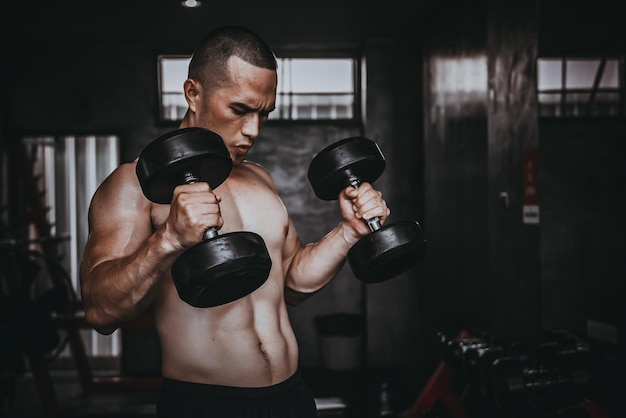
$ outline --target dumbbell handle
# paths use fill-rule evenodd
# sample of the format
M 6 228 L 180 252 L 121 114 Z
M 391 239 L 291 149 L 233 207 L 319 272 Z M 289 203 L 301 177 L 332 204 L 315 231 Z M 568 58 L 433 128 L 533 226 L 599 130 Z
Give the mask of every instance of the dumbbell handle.
M 379 217 L 376 217 L 366 220 L 367 223 L 369 228 L 370 228 L 371 232 L 375 232 L 381 228 L 381 225 Z M 356 176 L 351 176 L 349 180 L 350 184 L 354 189 L 358 189 L 361 183 L 361 180 Z
M 206 240 L 213 238 L 217 236 L 218 236 L 218 230 L 217 228 L 213 226 L 214 227 L 209 227 L 203 234 L 203 239 Z M 198 181 L 199 179 L 197 176 L 192 173 L 188 172 L 185 172 L 184 177 L 184 182 L 187 184 L 192 184 Z

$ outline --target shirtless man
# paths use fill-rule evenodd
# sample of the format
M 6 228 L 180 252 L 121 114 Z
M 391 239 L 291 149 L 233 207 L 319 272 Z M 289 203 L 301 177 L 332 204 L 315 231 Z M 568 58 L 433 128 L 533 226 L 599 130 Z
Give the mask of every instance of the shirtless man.
M 363 219 L 379 217 L 383 223 L 390 213 L 380 192 L 365 182 L 357 189 L 348 186 L 338 197 L 342 221 L 317 243 L 304 244 L 300 241 L 269 173 L 261 166 L 244 159 L 275 105 L 277 81 L 276 60 L 270 48 L 254 33 L 239 27 L 222 27 L 208 34 L 199 44 L 193 54 L 184 88 L 188 110 L 179 127 L 202 127 L 218 133 L 223 139 L 233 161 L 232 174 L 214 191 L 204 182 L 180 185 L 175 190 L 170 205 L 153 204 L 144 197 L 135 172 L 136 160 L 119 166 L 101 185 L 93 197 L 89 214 L 90 231 L 80 270 L 83 300 L 87 321 L 100 333 L 109 334 L 126 322 L 145 312 L 153 314 L 162 349 L 162 371 L 164 382 L 159 395 L 157 410 L 160 417 L 312 417 L 317 416 L 312 393 L 299 376 L 297 342 L 288 317 L 286 303 L 297 304 L 326 285 L 339 271 L 351 246 L 370 231 Z M 224 305 L 208 308 L 194 308 L 180 299 L 171 278 L 170 267 L 179 255 L 202 239 L 202 232 L 214 225 L 223 233 L 240 230 L 257 232 L 264 240 L 272 260 L 272 267 L 267 281 L 251 294 Z

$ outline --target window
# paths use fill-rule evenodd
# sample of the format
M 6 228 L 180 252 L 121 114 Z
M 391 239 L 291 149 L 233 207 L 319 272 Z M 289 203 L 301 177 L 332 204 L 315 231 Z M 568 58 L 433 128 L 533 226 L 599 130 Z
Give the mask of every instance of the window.
M 353 59 L 345 58 L 327 59 L 285 58 L 278 60 L 278 70 L 279 84 L 277 90 L 276 111 L 270 115 L 270 119 L 295 120 L 324 120 L 353 119 L 355 114 L 355 78 L 354 74 L 355 64 Z
M 276 110 L 270 114 L 270 120 L 354 120 L 359 114 L 358 80 L 360 80 L 356 58 L 342 57 L 340 58 L 278 58 L 278 72 L 279 84 L 277 88 Z M 158 59 L 159 81 L 160 119 L 167 121 L 178 121 L 183 118 L 187 107 L 182 90 L 183 83 L 187 75 L 187 67 L 191 57 L 182 55 L 160 55 Z
M 65 256 L 58 260 L 59 266 L 65 271 L 78 298 L 80 294 L 78 269 L 88 234 L 87 213 L 91 199 L 97 187 L 119 165 L 119 137 L 115 135 L 39 135 L 21 138 L 28 154 L 34 157 L 32 171 L 38 182 L 37 186 L 42 194 L 42 203 L 48 208 L 47 217 L 51 227 L 50 236 L 68 237 L 57 244 L 59 251 Z M 110 335 L 102 335 L 93 330 L 86 329 L 81 331 L 88 355 L 107 357 L 119 355 L 120 343 L 117 331 Z M 69 347 L 61 353 L 61 358 L 70 356 Z
M 540 117 L 619 117 L 624 115 L 623 99 L 624 95 L 624 67 L 620 58 L 549 58 L 538 58 L 537 67 L 537 87 Z
M 183 84 L 187 76 L 187 71 L 190 58 L 187 54 L 187 56 L 158 56 L 159 102 L 160 120 L 173 121 L 180 121 L 184 116 L 187 108 L 187 104 L 183 92 Z

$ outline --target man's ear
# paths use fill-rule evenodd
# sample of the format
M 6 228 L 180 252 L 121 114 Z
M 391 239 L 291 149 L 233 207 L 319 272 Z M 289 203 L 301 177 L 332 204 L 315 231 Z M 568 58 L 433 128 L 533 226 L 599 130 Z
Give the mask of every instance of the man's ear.
M 200 101 L 200 97 L 202 89 L 200 83 L 196 80 L 188 78 L 185 81 L 183 86 L 185 98 L 188 104 L 189 108 L 192 112 L 196 112 L 198 104 Z

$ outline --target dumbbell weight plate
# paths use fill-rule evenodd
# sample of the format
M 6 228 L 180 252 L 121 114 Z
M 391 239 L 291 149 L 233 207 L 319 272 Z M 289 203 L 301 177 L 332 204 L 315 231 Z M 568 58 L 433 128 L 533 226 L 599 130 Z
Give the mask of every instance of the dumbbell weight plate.
M 251 232 L 238 231 L 219 235 L 199 243 L 185 251 L 172 265 L 172 276 L 176 278 L 175 283 L 180 298 L 192 306 L 204 308 L 222 305 L 234 301 L 251 293 L 262 285 L 268 277 L 272 263 L 263 240 L 259 235 Z
M 421 259 L 426 251 L 426 240 L 418 222 L 411 220 L 406 220 L 383 226 L 379 229 L 360 239 L 348 252 L 348 262 L 356 277 L 366 283 L 374 283 L 383 281 L 405 272 L 415 265 L 416 260 Z
M 152 142 L 140 153 L 136 168 L 136 173 L 144 195 L 153 202 L 161 204 L 170 204 L 174 188 L 185 183 L 185 173 L 193 173 L 201 181 L 206 182 L 215 190 L 228 176 L 232 168 L 232 160 L 221 137 L 215 133 L 199 127 L 191 127 L 176 130 L 163 135 Z
M 362 182 L 374 182 L 384 171 L 386 164 L 383 154 L 377 144 L 372 140 L 361 137 L 351 137 L 339 141 L 326 147 L 313 158 L 308 169 L 308 179 L 317 197 L 323 200 L 337 200 L 339 192 L 350 185 L 351 174 L 355 174 Z

